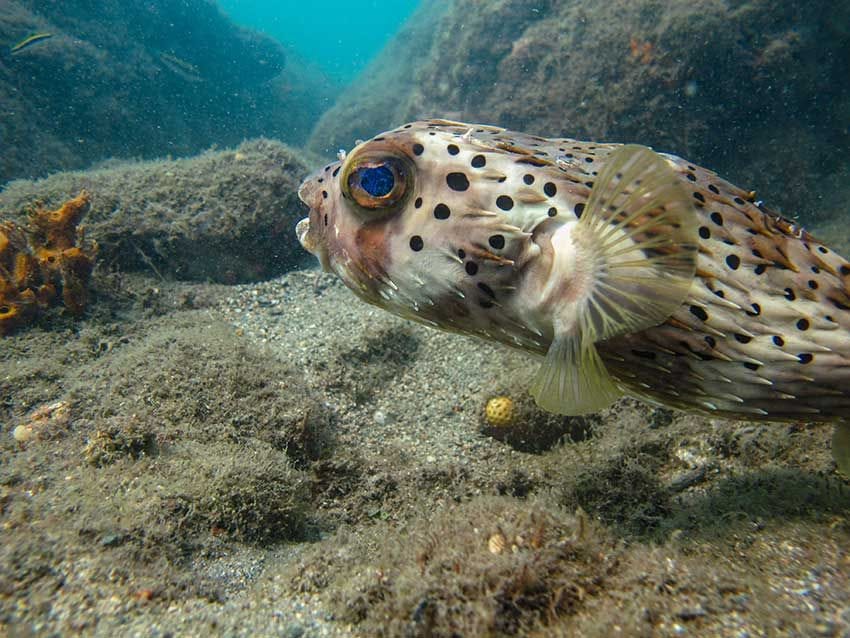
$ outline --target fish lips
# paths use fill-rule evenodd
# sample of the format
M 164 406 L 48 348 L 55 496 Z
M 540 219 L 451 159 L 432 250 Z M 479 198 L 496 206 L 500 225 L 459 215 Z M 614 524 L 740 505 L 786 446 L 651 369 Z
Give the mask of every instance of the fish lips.
M 319 209 L 322 201 L 319 186 L 314 178 L 309 178 L 301 184 L 298 193 L 299 199 L 310 208 L 310 215 L 296 223 L 295 232 L 299 242 L 305 250 L 317 257 L 324 271 L 331 272 L 329 259 L 325 243 L 321 239 L 311 224 L 311 217 L 318 218 L 321 213 Z

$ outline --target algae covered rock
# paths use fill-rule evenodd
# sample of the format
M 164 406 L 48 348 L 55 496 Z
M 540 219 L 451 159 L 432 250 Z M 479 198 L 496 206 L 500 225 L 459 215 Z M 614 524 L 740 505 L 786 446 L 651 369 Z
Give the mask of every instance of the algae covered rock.
M 112 348 L 93 352 L 82 335 L 30 334 L 0 350 L 0 362 L 15 377 L 42 388 L 34 393 L 10 392 L 10 380 L 0 381 L 0 393 L 7 401 L 0 416 L 11 426 L 29 403 L 42 404 L 19 418 L 31 431 L 25 442 L 3 427 L 0 442 L 0 498 L 4 524 L 0 530 L 0 592 L 20 595 L 22 613 L 43 614 L 55 601 L 56 587 L 65 586 L 67 595 L 92 595 L 101 600 L 108 589 L 132 605 L 136 598 L 167 602 L 194 597 L 211 601 L 220 596 L 222 575 L 193 568 L 191 576 L 183 571 L 227 552 L 248 552 L 310 537 L 315 513 L 307 467 L 331 452 L 331 413 L 303 382 L 301 372 L 270 353 L 257 348 L 207 311 L 191 311 L 124 325 Z M 10 606 L 4 605 L 2 622 L 10 622 Z M 50 352 L 57 361 L 47 363 L 44 352 Z M 53 398 L 43 404 L 41 395 Z
M 50 171 L 79 168 L 108 157 L 156 157 L 166 153 L 185 155 L 196 153 L 214 143 L 230 145 L 265 133 L 295 144 L 304 140 L 326 94 L 322 78 L 314 71 L 308 76 L 280 44 L 268 36 L 236 26 L 210 0 L 153 0 L 137 4 L 117 1 L 44 3 L 35 0 L 10 0 L 0 3 L 0 107 L 3 152 L 0 156 L 0 183 L 13 178 L 40 176 Z M 32 34 L 50 35 L 25 47 L 14 48 Z
M 725 3 L 712 0 L 661 2 L 654 0 L 599 2 L 584 0 L 557 3 L 550 0 L 495 0 L 487 3 L 449 2 L 444 15 L 426 21 L 420 13 L 412 17 L 407 29 L 430 30 L 413 37 L 405 30 L 322 118 L 309 143 L 314 150 L 352 146 L 356 137 L 365 138 L 411 120 L 434 116 L 492 124 L 547 136 L 643 143 L 687 157 L 752 187 L 773 207 L 815 219 L 831 209 L 842 210 L 848 139 L 846 123 L 850 94 L 846 88 L 848 33 L 843 13 L 828 1 L 778 4 L 764 1 Z M 367 119 L 344 117 L 354 102 L 370 104 L 371 112 Z M 402 69 L 406 77 L 399 83 L 386 82 Z M 412 62 L 393 66 L 389 61 L 406 59 Z M 364 122 L 373 128 L 364 134 Z
M 330 452 L 330 413 L 303 384 L 296 371 L 273 356 L 250 346 L 238 336 L 233 328 L 219 321 L 206 319 L 203 311 L 190 311 L 184 318 L 154 323 L 150 328 L 93 365 L 87 381 L 72 388 L 82 418 L 92 419 L 91 441 L 96 431 L 105 431 L 113 440 L 126 441 L 138 440 L 142 433 L 149 433 L 161 445 L 184 445 L 190 441 L 200 445 L 222 442 L 261 446 L 280 453 L 293 465 L 302 467 Z
M 315 167 L 302 160 L 302 155 L 276 141 L 256 139 L 229 151 L 210 151 L 194 158 L 172 161 L 118 163 L 84 172 L 58 173 L 38 181 L 16 180 L 0 193 L 0 216 L 25 221 L 25 210 L 35 199 L 58 204 L 85 188 L 91 195 L 91 207 L 85 218 L 86 238 L 98 242 L 100 263 L 123 270 L 144 270 L 159 276 L 230 283 L 272 277 L 308 261 L 309 256 L 299 246 L 293 228 L 305 209 L 296 196 L 301 179 Z
M 535 635 L 561 620 L 577 616 L 605 592 L 608 579 L 618 571 L 619 553 L 616 543 L 584 515 L 572 516 L 549 503 L 524 501 L 502 497 L 479 497 L 463 503 L 439 507 L 409 522 L 402 530 L 376 526 L 343 551 L 312 553 L 300 566 L 292 584 L 300 589 L 325 591 L 339 620 L 355 626 L 363 635 L 390 636 L 488 636 Z

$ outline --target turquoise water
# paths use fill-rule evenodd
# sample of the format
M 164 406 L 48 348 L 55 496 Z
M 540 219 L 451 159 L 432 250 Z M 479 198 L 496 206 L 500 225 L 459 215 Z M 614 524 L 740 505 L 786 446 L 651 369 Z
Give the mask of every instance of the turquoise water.
M 342 82 L 350 81 L 373 57 L 419 4 L 419 0 L 372 0 L 353 3 L 342 0 L 327 0 L 321 3 L 238 0 L 220 0 L 219 5 L 237 23 L 262 31 L 291 46 L 303 57 L 319 65 L 329 76 Z

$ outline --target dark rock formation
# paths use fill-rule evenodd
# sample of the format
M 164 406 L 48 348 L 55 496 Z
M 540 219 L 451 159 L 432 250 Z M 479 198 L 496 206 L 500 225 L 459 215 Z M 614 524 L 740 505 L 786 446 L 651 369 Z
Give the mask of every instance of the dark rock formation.
M 265 36 L 233 25 L 211 0 L 156 0 L 134 3 L 113 0 L 46 3 L 30 0 L 10 0 L 0 4 L 0 139 L 0 183 L 16 177 L 35 177 L 60 169 L 75 169 L 109 157 L 154 157 L 193 154 L 214 144 L 234 145 L 246 138 L 267 134 L 291 143 L 303 142 L 320 108 L 319 79 L 311 87 L 278 43 Z M 51 33 L 50 37 L 13 52 L 14 45 L 33 33 Z

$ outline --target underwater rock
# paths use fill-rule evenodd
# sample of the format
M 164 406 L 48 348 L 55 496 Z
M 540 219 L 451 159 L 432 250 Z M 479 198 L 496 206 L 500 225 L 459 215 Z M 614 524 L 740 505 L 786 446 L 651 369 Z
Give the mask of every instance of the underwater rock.
M 294 144 L 303 142 L 328 96 L 327 80 L 314 70 L 302 70 L 303 64 L 269 36 L 236 26 L 219 10 L 217 3 L 206 0 L 153 0 L 136 4 L 116 1 L 44 3 L 27 0 L 0 2 L 0 110 L 3 114 L 3 151 L 0 155 L 0 183 L 15 178 L 41 176 L 57 170 L 77 169 L 109 157 L 158 157 L 166 153 L 189 156 L 215 143 L 229 146 L 264 133 Z M 30 38 L 34 35 L 50 34 L 50 38 Z
M 47 201 L 61 201 L 84 186 L 91 194 L 91 207 L 86 220 L 86 237 L 97 241 L 101 261 L 121 270 L 143 270 L 158 276 L 231 283 L 277 276 L 309 258 L 300 247 L 292 231 L 303 210 L 296 194 L 301 178 L 310 170 L 300 154 L 275 141 L 260 139 L 246 142 L 234 150 L 212 151 L 185 160 L 118 163 L 86 172 L 58 173 L 40 181 L 12 181 L 0 195 L 0 210 L 13 218 L 25 218 L 25 206 L 38 196 Z
M 0 223 L 0 335 L 4 335 L 32 320 L 39 310 L 54 302 L 60 292 L 65 309 L 73 315 L 80 315 L 84 311 L 88 298 L 88 284 L 97 250 L 96 244 L 86 241 L 77 227 L 82 217 L 89 210 L 90 200 L 88 193 L 84 189 L 78 196 L 65 202 L 56 210 L 48 210 L 39 205 L 28 210 L 29 223 L 26 227 L 10 221 Z
M 411 521 L 400 536 L 395 529 L 371 529 L 368 541 L 358 538 L 347 554 L 359 556 L 362 562 L 347 572 L 337 564 L 332 569 L 305 561 L 294 580 L 303 588 L 306 574 L 319 569 L 328 581 L 335 616 L 364 635 L 399 636 L 478 636 L 559 635 L 545 630 L 549 626 L 577 616 L 604 594 L 611 580 L 616 578 L 622 564 L 617 543 L 580 511 L 574 516 L 541 501 L 518 501 L 502 497 L 481 497 L 436 509 Z M 333 564 L 343 552 L 326 552 L 322 559 Z
M 847 195 L 846 183 L 848 134 L 846 123 L 850 100 L 846 85 L 846 55 L 850 34 L 836 25 L 835 4 L 824 0 L 804 4 L 757 1 L 747 3 L 623 1 L 612 3 L 511 0 L 471 3 L 454 1 L 437 18 L 415 14 L 403 31 L 323 116 L 310 139 L 309 147 L 320 152 L 343 147 L 404 122 L 434 116 L 496 125 L 548 136 L 637 142 L 693 159 L 758 190 L 758 195 L 789 215 L 797 212 L 811 221 L 842 211 Z M 368 103 L 368 117 L 349 117 Z M 402 71 L 403 82 L 390 81 Z M 409 66 L 394 63 L 398 60 L 411 60 Z

